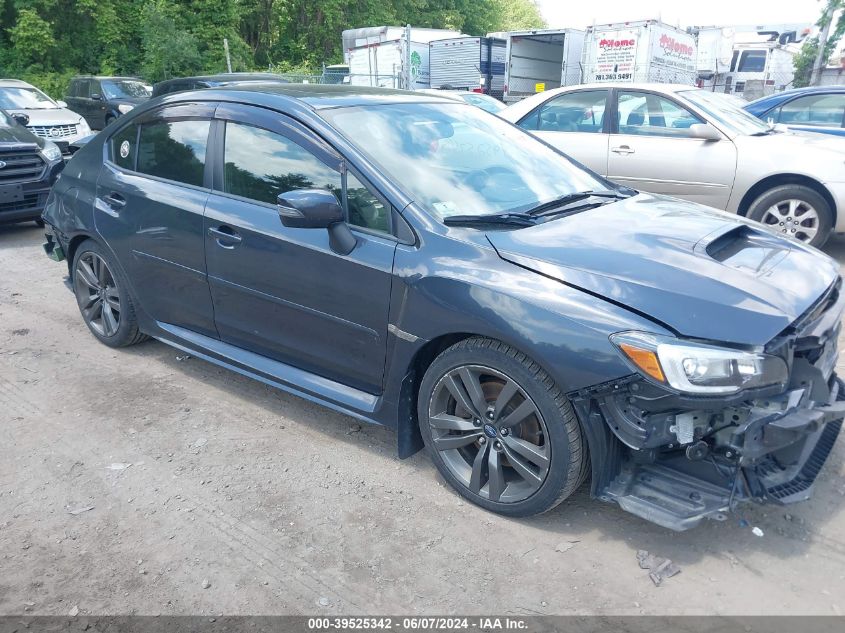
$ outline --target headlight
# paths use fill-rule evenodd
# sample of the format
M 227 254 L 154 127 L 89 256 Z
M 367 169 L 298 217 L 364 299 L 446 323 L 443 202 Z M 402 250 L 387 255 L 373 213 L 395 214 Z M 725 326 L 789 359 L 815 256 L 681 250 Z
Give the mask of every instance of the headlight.
M 127 104 L 119 104 L 117 107 L 119 112 L 123 114 L 125 114 L 131 111 L 134 107 L 133 105 Z
M 51 141 L 46 141 L 41 151 L 42 156 L 49 162 L 59 161 L 62 157 L 62 153 L 60 149 L 56 144 Z
M 77 125 L 78 127 L 78 133 L 83 136 L 90 135 L 91 129 L 85 119 L 81 118 Z
M 730 394 L 746 389 L 775 385 L 785 386 L 788 380 L 788 370 L 785 362 L 780 358 L 763 354 L 706 345 L 668 337 L 639 332 L 624 332 L 611 336 L 611 340 L 634 366 L 647 377 L 682 392 L 694 394 Z

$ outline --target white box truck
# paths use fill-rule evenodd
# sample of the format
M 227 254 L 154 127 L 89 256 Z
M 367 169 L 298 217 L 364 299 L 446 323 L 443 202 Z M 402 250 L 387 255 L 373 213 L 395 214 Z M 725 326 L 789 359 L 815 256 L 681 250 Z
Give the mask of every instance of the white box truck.
M 585 83 L 606 82 L 645 82 L 694 84 L 696 80 L 696 43 L 694 37 L 685 31 L 656 20 L 639 21 L 596 25 L 588 28 L 584 46 L 583 67 Z
M 350 71 L 349 84 L 379 87 L 401 88 L 414 90 L 431 87 L 429 56 L 429 43 L 436 38 L 462 36 L 460 32 L 434 29 L 411 29 L 410 58 L 406 60 L 407 54 L 407 43 L 404 37 L 404 29 L 400 36 L 390 40 L 375 40 L 368 44 L 359 45 L 345 51 Z M 411 79 L 410 86 L 405 86 L 406 69 L 409 65 Z M 393 29 L 385 32 L 393 36 Z
M 568 85 L 578 84 L 581 80 L 581 70 L 580 65 L 585 34 L 582 30 L 566 28 L 513 32 L 507 34 L 506 58 L 503 97 L 504 102 L 515 102 L 539 92 Z
M 430 80 L 432 88 L 443 88 L 447 86 L 453 89 L 476 90 L 501 99 L 504 87 L 506 39 L 487 37 L 463 37 L 435 40 L 430 43 Z
M 800 50 L 802 41 L 811 31 L 811 27 L 806 25 L 762 25 L 750 27 L 699 27 L 694 30 L 697 36 L 697 70 L 700 87 L 735 95 L 751 100 L 791 87 L 794 77 L 794 59 Z

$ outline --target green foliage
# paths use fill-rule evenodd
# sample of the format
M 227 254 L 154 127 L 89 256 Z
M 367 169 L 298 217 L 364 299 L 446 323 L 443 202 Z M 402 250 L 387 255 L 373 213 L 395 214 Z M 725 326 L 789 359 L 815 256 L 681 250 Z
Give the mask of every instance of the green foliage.
M 46 21 L 34 9 L 22 9 L 18 14 L 18 18 L 14 27 L 9 30 L 9 36 L 12 46 L 13 55 L 22 67 L 26 67 L 42 64 L 53 50 L 55 43 L 51 24 Z
M 449 28 L 476 36 L 495 31 L 543 27 L 544 23 L 534 0 L 308 0 L 0 0 L 0 76 L 29 78 L 53 96 L 61 97 L 72 74 L 140 74 L 151 82 L 179 75 L 226 71 L 223 39 L 228 40 L 233 72 L 274 67 L 284 72 L 319 74 L 322 65 L 342 61 L 341 33 L 345 28 L 410 23 L 417 27 Z
M 813 66 L 819 50 L 819 37 L 814 37 L 805 41 L 799 53 L 793 60 L 794 74 L 793 86 L 797 88 L 809 86 L 811 79 Z M 839 42 L 845 34 L 845 10 L 839 16 L 836 22 L 832 24 L 830 30 L 824 53 L 824 61 L 827 62 L 830 58 Z M 820 27 L 824 26 L 828 19 L 828 11 L 832 15 L 845 7 L 845 0 L 827 0 L 821 16 L 816 24 Z

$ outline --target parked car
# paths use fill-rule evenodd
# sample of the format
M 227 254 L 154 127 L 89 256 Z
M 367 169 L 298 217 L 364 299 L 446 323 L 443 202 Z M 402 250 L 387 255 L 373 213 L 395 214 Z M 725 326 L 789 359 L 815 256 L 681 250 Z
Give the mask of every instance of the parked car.
M 67 109 L 67 104 L 63 101 L 55 101 L 35 87 L 23 81 L 11 79 L 0 79 L 0 109 L 4 109 L 10 115 L 17 113 L 26 114 L 28 118 L 27 128 L 36 136 L 48 139 L 57 144 L 65 155 L 69 155 L 69 144 L 92 134 L 91 130 L 86 121 L 79 115 Z
M 45 251 L 57 260 L 65 258 L 81 316 L 95 339 L 111 347 L 129 346 L 151 336 L 194 355 L 363 420 L 396 428 L 399 455 L 406 458 L 424 445 L 440 473 L 461 495 L 485 508 L 516 517 L 546 511 L 566 499 L 590 474 L 592 495 L 667 527 L 681 530 L 723 514 L 738 501 L 791 502 L 806 498 L 839 433 L 845 410 L 845 393 L 834 369 L 845 298 L 836 263 L 819 251 L 772 233 L 757 223 L 695 204 L 614 185 L 511 124 L 469 105 L 413 92 L 342 86 L 265 84 L 183 93 L 137 107 L 78 151 L 48 201 Z M 462 143 L 446 143 L 459 128 Z
M 101 130 L 119 116 L 128 112 L 151 97 L 152 87 L 140 79 L 133 77 L 82 76 L 73 78 L 69 85 L 66 101 L 70 109 L 83 116 L 91 128 Z
M 762 120 L 784 125 L 793 130 L 808 132 L 817 132 L 841 136 L 845 135 L 845 86 L 819 86 L 785 91 L 761 98 L 747 104 L 744 109 Z
M 732 97 L 681 85 L 653 84 L 593 84 L 544 92 L 507 108 L 500 116 L 519 125 L 609 179 L 640 190 L 680 197 L 755 219 L 788 236 L 820 247 L 832 231 L 845 231 L 845 171 L 841 170 L 845 145 L 839 138 L 793 134 L 769 126 L 736 105 Z
M 33 135 L 25 126 L 27 119 L 26 115 L 18 114 L 14 118 L 0 109 L 0 224 L 35 220 L 41 224 L 40 217 L 46 202 L 49 190 L 64 166 L 61 149 L 51 141 Z
M 153 97 L 184 91 L 254 82 L 288 83 L 286 79 L 277 74 L 271 73 L 225 73 L 222 74 L 169 79 L 154 84 L 152 92 Z
M 507 108 L 505 104 L 495 98 L 485 94 L 463 90 L 435 89 L 420 89 L 418 92 L 441 95 L 441 96 L 465 102 L 491 113 L 496 114 Z

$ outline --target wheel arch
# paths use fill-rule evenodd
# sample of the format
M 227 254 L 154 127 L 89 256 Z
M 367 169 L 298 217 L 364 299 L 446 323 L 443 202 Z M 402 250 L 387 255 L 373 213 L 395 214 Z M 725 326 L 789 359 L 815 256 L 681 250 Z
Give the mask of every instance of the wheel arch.
M 793 184 L 807 186 L 821 195 L 829 205 L 832 215 L 832 226 L 836 226 L 837 218 L 837 208 L 833 197 L 827 188 L 819 181 L 806 175 L 791 173 L 786 173 L 769 176 L 757 182 L 746 192 L 740 201 L 737 210 L 738 215 L 746 216 L 753 202 L 762 194 L 771 189 L 779 186 Z
M 95 236 L 87 233 L 80 233 L 75 235 L 69 240 L 66 255 L 68 270 L 71 281 L 73 281 L 73 263 L 76 251 L 82 243 L 88 240 L 98 241 Z
M 403 459 L 411 456 L 424 447 L 418 424 L 417 405 L 419 387 L 423 377 L 428 368 L 437 356 L 453 345 L 463 340 L 482 335 L 469 332 L 457 332 L 443 334 L 429 340 L 421 346 L 413 355 L 405 370 L 401 385 L 397 415 L 397 445 L 399 457 Z

